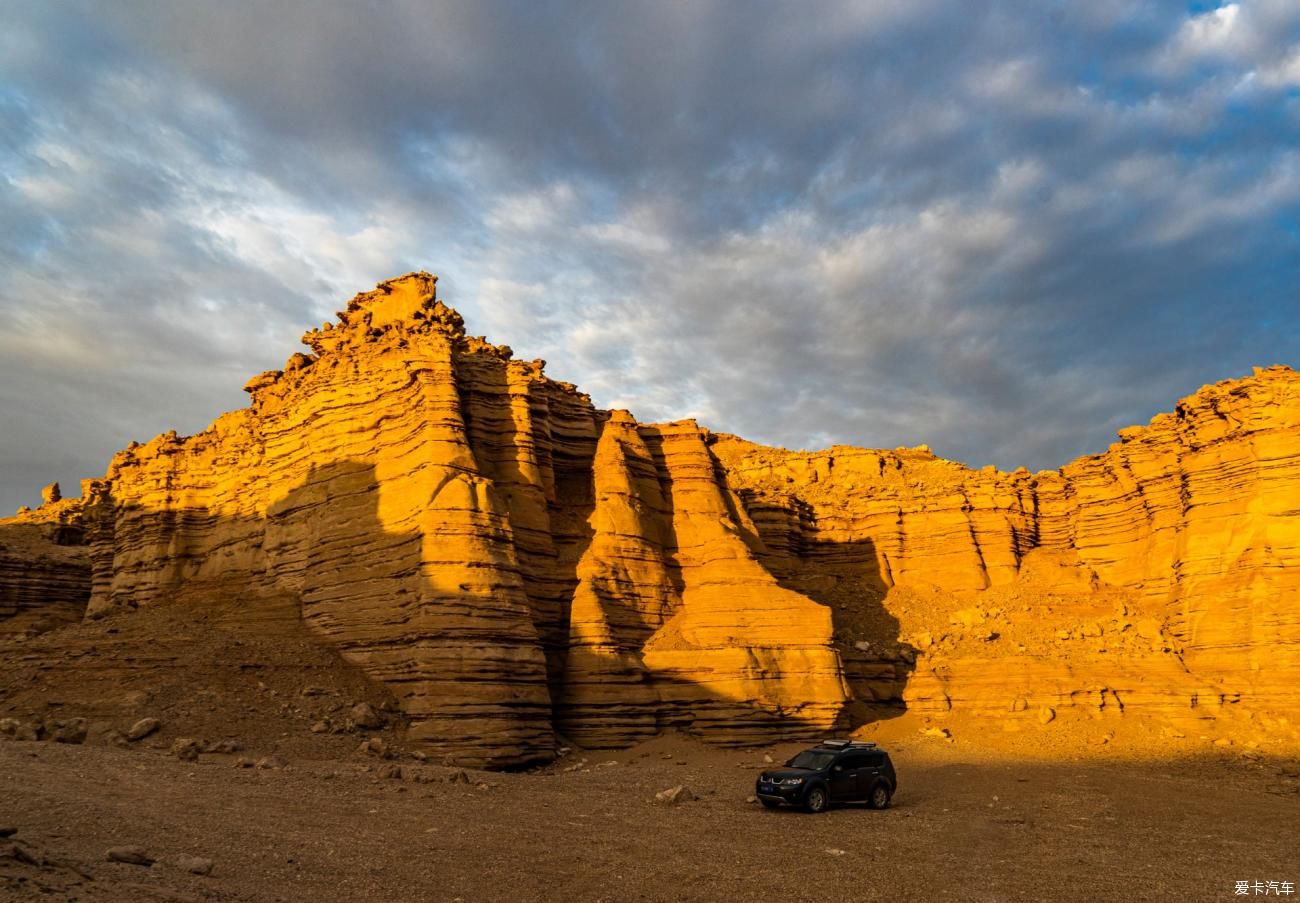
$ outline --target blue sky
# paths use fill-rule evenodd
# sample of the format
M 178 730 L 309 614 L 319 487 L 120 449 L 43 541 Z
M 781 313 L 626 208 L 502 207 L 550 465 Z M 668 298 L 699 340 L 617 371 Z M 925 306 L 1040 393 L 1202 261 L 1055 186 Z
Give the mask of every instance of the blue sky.
M 1212 4 L 1110 2 L 612 3 L 33 3 L 0 1 L 0 510 L 35 502 L 41 483 L 101 475 L 113 450 L 173 428 L 191 433 L 243 402 L 243 381 L 297 351 L 296 337 L 379 280 L 417 268 L 440 274 L 440 296 L 463 312 L 471 330 L 550 362 L 549 373 L 648 420 L 695 416 L 712 428 L 787 447 L 927 445 L 973 466 L 1052 468 L 1107 446 L 1117 428 L 1145 420 L 1203 384 L 1300 357 L 1300 4 L 1290 0 Z

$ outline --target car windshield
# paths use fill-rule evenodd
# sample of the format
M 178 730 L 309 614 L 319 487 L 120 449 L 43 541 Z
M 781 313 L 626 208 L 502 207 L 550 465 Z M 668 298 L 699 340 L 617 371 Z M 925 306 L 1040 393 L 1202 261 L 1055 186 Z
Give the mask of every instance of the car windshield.
M 836 753 L 821 751 L 810 750 L 801 753 L 787 763 L 788 767 L 800 768 L 814 770 L 823 770 L 833 759 Z

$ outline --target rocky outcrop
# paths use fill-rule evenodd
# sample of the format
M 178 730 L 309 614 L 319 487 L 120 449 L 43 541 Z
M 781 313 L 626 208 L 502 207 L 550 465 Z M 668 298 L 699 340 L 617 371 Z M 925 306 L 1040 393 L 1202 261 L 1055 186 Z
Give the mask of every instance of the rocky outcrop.
M 0 520 L 0 630 L 7 632 L 37 631 L 79 617 L 84 612 L 90 593 L 90 561 L 82 522 L 80 501 L 63 501 L 54 483 L 44 491 L 45 503 L 36 510 L 23 509 L 14 517 Z
M 1156 713 L 1176 721 L 1300 709 L 1295 688 L 1300 669 L 1300 374 L 1279 366 L 1202 389 L 1144 427 L 1127 428 L 1109 450 L 1047 473 L 976 471 L 935 457 L 926 448 L 878 451 L 844 448 L 801 454 L 760 447 L 729 436 L 717 436 L 712 447 L 728 484 L 741 498 L 769 567 L 789 581 L 824 581 L 823 601 L 856 605 L 871 597 L 887 617 L 857 634 L 895 649 L 898 668 L 916 665 L 906 692 L 909 707 L 934 713 L 956 709 L 1029 718 L 1039 705 Z
M 123 452 L 71 502 L 51 487 L 45 506 L 0 530 L 46 530 L 46 546 L 76 550 L 0 556 L 0 615 L 65 597 L 91 616 L 158 605 L 239 608 L 249 620 L 285 609 L 397 699 L 414 742 L 463 764 L 520 765 L 550 757 L 557 732 L 587 746 L 624 746 L 674 726 L 723 743 L 766 742 L 862 723 L 907 709 L 935 717 L 957 712 L 1053 731 L 1073 713 L 1109 719 L 1140 713 L 1176 727 L 1189 720 L 1252 718 L 1256 726 L 1283 725 L 1300 710 L 1300 375 L 1281 367 L 1204 389 L 1099 455 L 1041 474 L 976 470 L 935 457 L 928 449 L 785 451 L 710 432 L 691 421 L 641 425 L 626 411 L 599 411 L 575 387 L 546 378 L 541 361 L 516 361 L 510 349 L 466 334 L 460 316 L 434 298 L 434 276 L 414 274 L 382 284 L 303 339 L 310 350 L 246 384 L 252 401 L 192 438 L 167 434 Z
M 409 737 L 462 762 L 517 766 L 551 754 L 554 722 L 590 742 L 623 745 L 671 723 L 734 743 L 804 733 L 833 724 L 845 697 L 824 608 L 776 584 L 729 525 L 702 431 L 692 424 L 653 429 L 595 411 L 586 395 L 542 375 L 542 362 L 514 361 L 510 350 L 466 335 L 459 316 L 434 299 L 434 278 L 416 273 L 358 297 L 330 324 L 303 337 L 313 351 L 248 382 L 252 403 L 189 439 L 168 434 L 117 455 L 89 503 L 94 570 L 90 614 L 176 601 L 295 596 L 307 625 L 394 693 L 410 721 Z M 622 509 L 638 512 L 636 524 L 622 524 Z

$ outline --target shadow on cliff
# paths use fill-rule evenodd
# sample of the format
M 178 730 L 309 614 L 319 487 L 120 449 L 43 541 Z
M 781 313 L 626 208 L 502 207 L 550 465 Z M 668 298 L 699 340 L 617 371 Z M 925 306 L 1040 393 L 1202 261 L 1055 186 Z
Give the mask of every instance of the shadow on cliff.
M 156 607 L 268 640 L 309 638 L 334 651 L 401 707 L 408 724 L 407 739 L 460 764 L 515 768 L 550 759 L 555 749 L 556 693 L 546 671 L 556 647 L 543 641 L 541 625 L 554 615 L 536 610 L 511 568 L 499 571 L 467 558 L 452 528 L 444 541 L 426 520 L 429 499 L 381 483 L 369 462 L 345 460 L 317 467 L 270 505 L 264 517 L 225 516 L 201 507 L 155 510 L 126 505 L 93 535 L 98 613 Z M 749 708 L 702 685 L 665 677 L 649 725 L 651 734 L 676 727 L 715 742 L 765 743 L 806 733 L 799 719 Z M 646 738 L 619 721 L 620 687 L 605 688 L 611 741 L 592 745 L 622 747 Z M 577 535 L 564 560 L 580 554 L 590 537 Z
M 905 712 L 904 691 L 915 667 L 916 649 L 900 639 L 900 621 L 883 605 L 890 585 L 884 579 L 876 546 L 870 539 L 841 542 L 808 539 L 801 525 L 782 524 L 781 537 L 763 527 L 764 520 L 748 507 L 755 501 L 731 490 L 726 495 L 730 513 L 752 551 L 783 587 L 806 596 L 831 610 L 834 645 L 841 659 L 850 699 L 841 714 L 840 727 L 851 731 L 870 723 L 902 716 Z M 715 474 L 720 485 L 727 486 L 726 470 L 714 455 Z
M 802 593 L 831 609 L 835 644 L 843 664 L 845 677 L 853 697 L 843 714 L 843 722 L 849 731 L 876 721 L 891 719 L 905 713 L 904 691 L 915 667 L 916 649 L 901 640 L 899 620 L 883 605 L 889 589 L 882 575 L 875 543 L 868 539 L 845 542 L 802 542 L 792 567 L 773 568 L 781 585 Z

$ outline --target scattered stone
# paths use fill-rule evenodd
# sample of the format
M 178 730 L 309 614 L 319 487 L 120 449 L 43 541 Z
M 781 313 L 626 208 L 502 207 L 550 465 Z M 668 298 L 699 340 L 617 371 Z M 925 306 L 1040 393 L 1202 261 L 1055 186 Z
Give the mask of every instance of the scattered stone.
M 326 720 L 321 720 L 313 724 L 310 729 L 312 733 L 316 733 L 319 734 L 328 732 L 330 728 L 329 722 Z
M 47 861 L 43 857 L 33 853 L 25 848 L 21 843 L 15 842 L 0 845 L 0 859 L 11 859 L 24 864 L 40 867 L 47 865 Z
M 403 777 L 403 771 L 401 766 L 396 764 L 390 764 L 380 768 L 377 774 L 380 779 L 395 780 L 401 780 Z
M 1022 712 L 1027 710 L 1028 706 L 1027 700 L 1021 696 L 1012 701 L 1011 710 L 1013 712 Z
M 835 856 L 842 856 L 846 854 L 846 851 L 842 849 L 832 848 L 827 848 L 823 850 L 824 853 Z
M 44 725 L 38 721 L 31 722 L 19 721 L 15 719 L 7 718 L 0 721 L 0 733 L 8 738 L 17 741 L 34 742 L 42 740 L 45 730 Z
M 358 752 L 365 755 L 371 755 L 386 759 L 392 757 L 392 751 L 386 742 L 381 737 L 371 737 L 360 744 Z
M 173 743 L 170 749 L 170 754 L 182 761 L 189 762 L 198 761 L 202 747 L 198 740 L 191 738 L 177 738 Z
M 18 831 L 17 827 L 9 825 L 0 825 L 0 838 L 8 838 L 14 836 Z
M 108 861 L 142 866 L 147 867 L 152 866 L 156 860 L 147 853 L 142 847 L 134 845 L 113 847 L 107 850 L 105 855 Z
M 234 763 L 234 767 L 239 768 L 251 768 L 255 767 L 255 761 L 248 757 L 239 757 Z
M 677 805 L 681 803 L 692 801 L 698 798 L 691 790 L 683 785 L 679 785 L 662 791 L 655 795 L 655 802 L 664 805 Z
M 467 772 L 463 769 L 457 769 L 447 776 L 447 783 L 458 784 L 469 784 L 473 783 Z
M 423 763 L 427 761 L 428 757 L 424 752 L 416 750 L 410 754 L 413 759 L 419 762 Z
M 242 745 L 239 741 L 232 739 L 225 739 L 225 740 L 210 742 L 204 746 L 203 752 L 211 754 L 233 754 L 242 750 Z
M 914 645 L 921 650 L 927 650 L 934 645 L 934 640 L 932 636 L 929 632 L 924 632 L 917 635 L 914 639 Z
M 766 754 L 763 757 L 765 764 L 771 764 L 775 761 L 773 759 L 770 755 Z
M 210 874 L 214 866 L 213 860 L 208 858 L 182 855 L 175 860 L 176 866 L 182 870 L 195 875 L 205 876 Z
M 357 727 L 365 729 L 378 729 L 384 726 L 384 719 L 377 710 L 367 702 L 362 702 L 357 704 L 351 709 L 350 716 L 352 723 Z
M 314 686 L 305 686 L 300 690 L 300 695 L 304 697 L 309 697 L 322 696 L 327 694 L 327 690 L 323 688 Z
M 751 795 L 746 798 L 746 803 L 753 804 L 758 803 L 758 799 L 756 795 Z
M 160 729 L 161 723 L 159 719 L 152 717 L 147 717 L 139 720 L 133 724 L 126 734 L 128 740 L 134 742 L 146 738 Z
M 109 729 L 103 736 L 103 740 L 106 745 L 122 748 L 128 748 L 130 744 L 125 735 L 115 729 Z
M 88 724 L 85 718 L 75 718 L 67 720 L 52 722 L 51 739 L 58 743 L 75 744 L 81 744 L 85 742 L 88 732 Z
M 946 728 L 934 727 L 929 727 L 921 729 L 921 733 L 925 736 L 944 740 L 950 742 L 954 741 L 950 730 Z
M 260 770 L 267 770 L 282 769 L 286 767 L 287 763 L 284 759 L 277 755 L 265 756 L 257 760 L 255 767 Z
M 1039 709 L 1038 716 L 1039 722 L 1044 725 L 1051 723 L 1056 718 L 1056 713 L 1053 708 L 1045 706 Z

